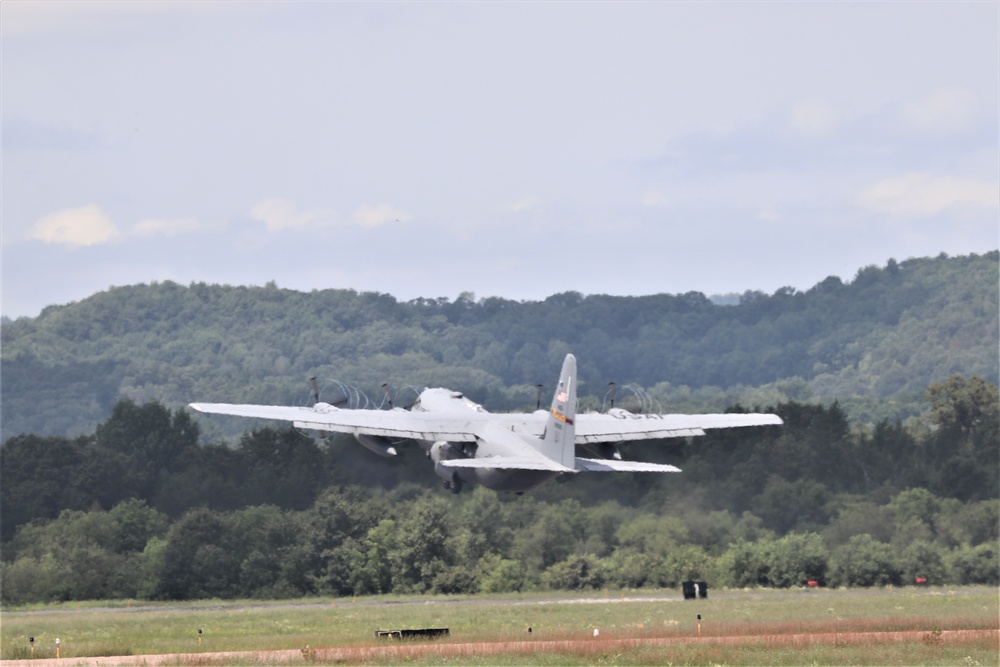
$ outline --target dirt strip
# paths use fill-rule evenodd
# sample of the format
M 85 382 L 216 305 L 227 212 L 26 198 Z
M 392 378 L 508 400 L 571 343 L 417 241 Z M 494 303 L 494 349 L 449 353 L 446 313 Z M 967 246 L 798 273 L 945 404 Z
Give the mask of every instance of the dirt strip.
M 283 650 L 94 657 L 68 657 L 60 659 L 14 660 L 0 661 L 1 667 L 74 667 L 223 665 L 235 661 L 258 662 L 262 664 L 357 663 L 378 659 L 389 661 L 402 661 L 429 654 L 449 656 L 530 655 L 540 653 L 558 653 L 574 652 L 586 647 L 603 651 L 612 651 L 641 646 L 665 646 L 687 644 L 805 647 L 815 645 L 844 645 L 922 642 L 935 644 L 958 643 L 991 639 L 1000 645 L 1000 629 L 968 630 L 828 633 L 705 637 L 699 638 L 687 637 L 618 639 L 593 639 L 550 641 L 546 640 L 479 643 L 426 643 L 394 642 L 380 646 Z

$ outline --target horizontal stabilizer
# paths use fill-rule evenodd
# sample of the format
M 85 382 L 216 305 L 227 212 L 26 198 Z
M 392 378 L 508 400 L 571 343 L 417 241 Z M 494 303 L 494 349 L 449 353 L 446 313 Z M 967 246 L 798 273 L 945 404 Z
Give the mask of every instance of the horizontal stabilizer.
M 539 458 L 492 456 L 493 457 L 452 459 L 440 461 L 439 465 L 446 468 L 473 468 L 519 470 L 537 470 L 574 473 L 575 469 L 563 466 L 554 461 L 540 457 Z
M 670 465 L 633 461 L 595 459 L 579 458 L 574 459 L 578 471 L 623 472 L 681 472 L 680 468 Z

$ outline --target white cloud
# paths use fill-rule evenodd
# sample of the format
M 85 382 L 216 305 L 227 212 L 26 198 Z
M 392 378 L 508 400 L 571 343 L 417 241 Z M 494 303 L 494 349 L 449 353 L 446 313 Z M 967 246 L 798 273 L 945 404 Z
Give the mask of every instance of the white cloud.
M 268 230 L 274 232 L 291 229 L 327 227 L 328 228 L 342 226 L 347 222 L 370 228 L 377 227 L 390 222 L 407 222 L 411 217 L 409 213 L 390 204 L 369 205 L 361 206 L 354 211 L 349 220 L 341 220 L 333 211 L 326 209 L 299 210 L 294 203 L 284 199 L 273 198 L 260 201 L 250 211 L 251 218 L 265 223 Z
M 970 206 L 982 208 L 1000 208 L 1000 183 L 974 179 L 958 179 L 932 176 L 926 173 L 911 172 L 900 176 L 882 180 L 865 189 L 860 196 L 861 205 L 873 211 L 902 215 L 931 216 L 953 206 Z
M 49 243 L 57 243 L 88 246 L 106 243 L 119 237 L 120 233 L 110 218 L 96 205 L 93 204 L 79 208 L 60 210 L 38 220 L 29 234 L 29 238 Z
M 245 11 L 254 8 L 254 3 L 200 2 L 170 2 L 151 0 L 140 2 L 122 2 L 118 0 L 34 1 L 33 0 L 0 3 L 2 18 L 0 22 L 0 33 L 6 36 L 60 32 L 73 32 L 106 30 L 119 22 L 133 17 L 154 16 L 167 14 Z
M 835 113 L 826 105 L 817 101 L 802 101 L 794 106 L 791 113 L 791 119 L 792 125 L 796 132 L 804 137 L 815 138 L 829 135 L 837 119 Z
M 971 126 L 976 119 L 977 107 L 976 97 L 969 92 L 961 89 L 944 89 L 935 92 L 928 97 L 904 106 L 901 112 L 901 120 L 905 127 L 920 134 L 939 136 L 952 135 L 961 132 Z
M 332 211 L 318 209 L 299 211 L 293 203 L 282 199 L 272 198 L 261 201 L 251 209 L 250 215 L 252 219 L 264 222 L 268 231 L 276 232 L 288 229 L 297 229 L 309 226 L 331 226 L 335 224 L 336 220 Z
M 362 206 L 357 209 L 352 216 L 353 221 L 365 227 L 376 227 L 392 221 L 399 222 L 407 222 L 410 218 L 410 214 L 403 210 L 395 207 L 390 204 L 380 204 L 373 206 Z
M 670 199 L 662 193 L 654 190 L 649 190 L 641 198 L 641 202 L 644 206 L 651 207 L 660 207 L 668 205 L 670 203 Z
M 143 236 L 163 235 L 168 237 L 190 232 L 197 231 L 200 226 L 197 220 L 189 218 L 182 219 L 149 219 L 143 220 L 136 224 L 129 232 L 130 235 Z
M 515 213 L 523 213 L 538 208 L 540 204 L 539 200 L 534 197 L 528 196 L 514 202 L 508 206 L 508 211 Z

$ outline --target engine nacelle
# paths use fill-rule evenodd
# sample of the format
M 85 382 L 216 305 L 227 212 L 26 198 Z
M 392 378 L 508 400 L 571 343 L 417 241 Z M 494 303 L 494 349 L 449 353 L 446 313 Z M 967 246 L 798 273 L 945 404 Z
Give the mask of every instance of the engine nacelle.
M 466 458 L 466 455 L 457 447 L 452 443 L 445 441 L 438 441 L 433 443 L 428 451 L 428 455 L 435 464 L 441 461 L 462 458 Z
M 362 446 L 376 454 L 383 457 L 392 457 L 398 455 L 392 442 L 383 436 L 379 436 L 363 434 L 359 434 L 354 437 Z
M 467 458 L 465 454 L 451 443 L 446 441 L 438 441 L 433 444 L 428 451 L 428 455 L 435 464 L 434 470 L 437 475 L 449 482 L 454 480 L 455 471 L 447 469 L 441 466 L 440 462 L 454 459 Z

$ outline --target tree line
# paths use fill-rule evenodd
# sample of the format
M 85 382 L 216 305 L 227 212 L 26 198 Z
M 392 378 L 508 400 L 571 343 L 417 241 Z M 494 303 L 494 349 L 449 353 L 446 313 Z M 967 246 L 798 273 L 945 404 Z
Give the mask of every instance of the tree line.
M 8 545 L 0 570 L 0 599 L 4 605 L 94 599 L 288 598 L 319 595 L 503 593 L 544 589 L 675 588 L 688 579 L 707 581 L 711 587 L 800 587 L 812 581 L 822 586 L 912 585 L 919 580 L 932 584 L 1000 584 L 997 538 L 997 500 L 964 504 L 940 498 L 923 489 L 908 489 L 881 505 L 845 502 L 829 526 L 779 535 L 750 511 L 738 516 L 726 510 L 673 512 L 625 507 L 612 500 L 588 507 L 571 498 L 548 504 L 529 497 L 505 498 L 480 487 L 460 501 L 405 484 L 383 495 L 369 495 L 356 488 L 334 487 L 323 492 L 310 508 L 298 512 L 264 504 L 231 511 L 196 508 L 174 520 L 138 499 L 125 500 L 109 510 L 64 510 L 57 519 L 23 526 Z M 861 513 L 873 513 L 881 520 L 876 533 L 851 533 L 851 523 L 870 521 Z
M 625 457 L 676 464 L 685 471 L 679 475 L 578 475 L 519 497 L 479 489 L 455 497 L 444 492 L 417 447 L 405 448 L 397 459 L 381 459 L 339 435 L 320 440 L 292 429 L 259 428 L 243 434 L 235 447 L 201 442 L 199 427 L 186 410 L 123 400 L 91 435 L 76 437 L 21 435 L 0 445 L 0 595 L 4 603 L 115 597 L 175 599 L 421 592 L 451 593 L 613 587 L 672 586 L 690 577 L 728 586 L 867 585 L 911 583 L 918 575 L 931 583 L 999 583 L 1000 463 L 1000 397 L 996 385 L 980 378 L 955 376 L 927 388 L 923 418 L 908 424 L 884 421 L 868 429 L 851 423 L 840 406 L 785 402 L 770 409 L 783 417 L 785 426 L 710 432 L 707 436 L 625 446 Z
M 75 436 L 90 433 L 122 397 L 142 404 L 154 399 L 174 409 L 196 400 L 288 404 L 310 401 L 309 377 L 319 377 L 327 391 L 334 391 L 334 378 L 360 387 L 377 401 L 385 381 L 396 388 L 442 386 L 457 388 L 493 411 L 532 407 L 537 383 L 552 383 L 567 351 L 579 358 L 580 392 L 599 406 L 609 382 L 633 385 L 669 410 L 720 410 L 730 405 L 837 399 L 853 420 L 875 423 L 918 415 L 923 388 L 957 374 L 999 382 L 998 319 L 1000 252 L 981 255 L 911 259 L 861 268 L 850 282 L 833 276 L 804 291 L 784 287 L 770 294 L 747 290 L 734 305 L 719 305 L 700 292 L 623 297 L 564 292 L 540 301 L 515 301 L 498 297 L 417 298 L 403 303 L 388 295 L 330 288 L 303 293 L 275 286 L 239 287 L 168 282 L 112 288 L 76 303 L 46 308 L 38 317 L 2 321 L 0 408 L 4 439 L 20 434 Z M 237 436 L 240 426 L 229 426 L 226 435 Z

